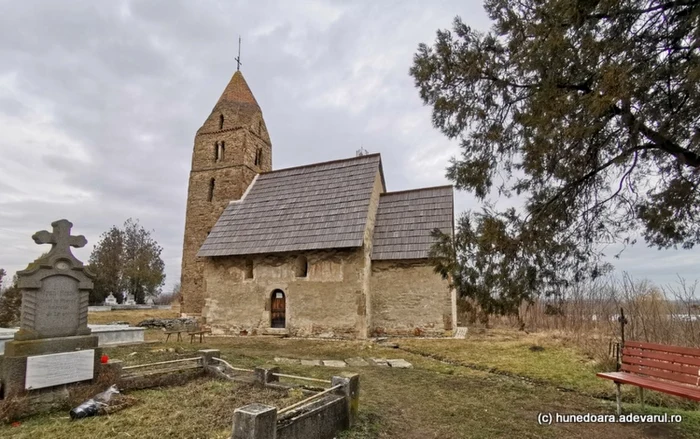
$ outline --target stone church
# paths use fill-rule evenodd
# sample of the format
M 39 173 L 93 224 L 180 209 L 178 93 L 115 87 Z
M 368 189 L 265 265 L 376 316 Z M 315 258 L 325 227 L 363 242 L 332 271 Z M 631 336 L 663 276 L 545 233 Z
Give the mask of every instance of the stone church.
M 182 314 L 202 316 L 216 334 L 286 334 L 297 336 L 360 338 L 382 335 L 444 335 L 456 323 L 456 297 L 446 281 L 434 272 L 428 260 L 432 229 L 453 233 L 453 188 L 444 186 L 387 193 L 380 154 L 372 154 L 278 170 L 272 170 L 272 143 L 260 108 L 241 72 L 236 71 L 210 114 L 196 134 L 189 182 L 182 264 Z

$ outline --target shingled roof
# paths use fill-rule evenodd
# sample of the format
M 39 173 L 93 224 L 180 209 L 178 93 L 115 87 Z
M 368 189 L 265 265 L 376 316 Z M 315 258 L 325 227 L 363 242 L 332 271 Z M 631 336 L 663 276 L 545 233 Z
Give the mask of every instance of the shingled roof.
M 427 258 L 430 247 L 435 240 L 431 236 L 431 231 L 437 228 L 444 232 L 453 235 L 453 190 L 452 185 L 381 194 L 376 220 L 373 239 L 372 260 L 420 259 Z
M 270 253 L 319 249 L 358 247 L 362 246 L 370 199 L 377 171 L 381 172 L 381 160 L 378 153 L 348 159 L 274 171 L 260 174 L 251 185 L 242 200 L 230 202 L 200 249 L 197 256 L 220 256 Z

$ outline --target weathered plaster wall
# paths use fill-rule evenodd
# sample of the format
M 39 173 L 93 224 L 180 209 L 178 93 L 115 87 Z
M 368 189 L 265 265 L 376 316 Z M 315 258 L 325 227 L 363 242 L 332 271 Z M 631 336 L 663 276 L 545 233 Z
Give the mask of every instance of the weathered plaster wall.
M 372 261 L 372 275 L 370 280 L 371 292 L 372 324 L 371 335 L 443 335 L 445 330 L 452 330 L 452 303 L 449 283 L 434 272 L 433 267 L 424 260 L 418 261 Z
M 204 269 L 206 304 L 203 313 L 216 334 L 258 334 L 270 326 L 270 300 L 273 290 L 280 289 L 286 294 L 286 327 L 293 336 L 316 336 L 323 335 L 353 338 L 362 336 L 357 327 L 358 298 L 361 297 L 364 266 L 364 252 L 360 249 L 303 252 L 299 253 L 242 257 L 207 258 Z M 309 265 L 307 278 L 296 278 L 295 269 L 299 255 L 306 256 Z M 250 258 L 253 262 L 254 279 L 245 279 L 246 262 Z

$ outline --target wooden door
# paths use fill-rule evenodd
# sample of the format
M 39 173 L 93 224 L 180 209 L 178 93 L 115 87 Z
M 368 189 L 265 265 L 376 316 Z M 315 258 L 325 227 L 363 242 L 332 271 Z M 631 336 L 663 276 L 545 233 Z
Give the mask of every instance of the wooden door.
M 286 318 L 285 314 L 286 308 L 285 297 L 284 293 L 280 290 L 276 290 L 272 293 L 271 302 L 271 328 L 286 328 Z

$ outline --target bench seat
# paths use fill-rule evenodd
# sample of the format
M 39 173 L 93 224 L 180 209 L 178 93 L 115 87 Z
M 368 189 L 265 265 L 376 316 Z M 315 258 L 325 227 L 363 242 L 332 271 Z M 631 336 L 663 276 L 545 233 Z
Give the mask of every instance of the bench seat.
M 611 372 L 607 373 L 599 373 L 595 376 L 602 378 L 611 380 L 616 383 L 633 385 L 639 387 L 689 399 L 696 401 L 700 401 L 700 388 L 695 388 L 685 385 L 661 381 L 655 378 L 650 378 L 624 372 Z
M 621 414 L 621 396 L 620 385 L 625 384 L 639 387 L 641 401 L 643 405 L 643 390 L 648 389 L 700 402 L 700 349 L 694 348 L 635 341 L 628 341 L 623 344 L 621 351 L 621 361 L 617 372 L 597 373 L 597 377 L 611 380 L 616 384 L 617 407 L 617 413 Z

